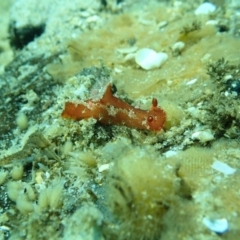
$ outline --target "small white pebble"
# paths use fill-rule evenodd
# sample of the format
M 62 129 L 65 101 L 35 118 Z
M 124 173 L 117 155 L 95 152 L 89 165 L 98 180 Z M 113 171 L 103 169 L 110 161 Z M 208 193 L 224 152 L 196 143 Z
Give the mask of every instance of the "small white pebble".
M 10 231 L 11 230 L 10 227 L 3 225 L 1 227 L 0 225 L 0 230 L 3 231 Z
M 118 68 L 114 68 L 115 73 L 121 73 L 122 71 L 122 70 Z
M 208 20 L 206 23 L 206 25 L 213 25 L 214 26 L 218 24 L 218 21 L 216 20 Z
M 49 172 L 46 172 L 45 175 L 46 179 L 49 179 L 51 175 Z
M 167 80 L 167 85 L 170 86 L 174 83 L 173 82 L 172 80 Z
M 168 23 L 167 21 L 162 21 L 160 22 L 159 22 L 157 26 L 159 27 L 157 28 L 162 28 L 166 26 Z
M 225 163 L 222 162 L 218 160 L 216 160 L 211 166 L 213 169 L 218 171 L 226 175 L 230 175 L 236 172 L 236 169 L 235 169 L 231 167 Z
M 168 164 L 164 167 L 167 169 L 173 169 L 173 166 Z
M 226 75 L 224 78 L 224 81 L 227 81 L 233 78 L 233 76 L 229 74 L 230 75 Z
M 126 54 L 133 53 L 137 51 L 137 47 L 135 46 L 131 47 L 125 48 L 117 48 L 117 50 L 119 53 Z
M 128 54 L 124 57 L 123 62 L 126 62 L 135 58 L 135 53 L 130 53 Z
M 152 70 L 150 69 L 158 68 L 168 59 L 168 55 L 166 53 L 162 52 L 160 52 L 158 53 L 151 49 L 147 48 L 144 48 L 137 51 L 135 57 L 135 62 L 144 69 L 147 70 Z
M 111 165 L 109 162 L 108 164 L 104 164 L 98 167 L 98 171 L 101 172 L 105 172 L 103 171 L 110 170 L 108 169 L 112 166 Z
M 185 47 L 185 43 L 181 41 L 178 41 L 180 42 L 176 42 L 172 47 L 172 50 L 175 51 L 180 51 Z
M 173 4 L 174 8 L 178 8 L 182 6 L 183 4 L 183 2 L 178 0 L 174 1 L 173 0 Z
M 198 140 L 203 143 L 210 141 L 214 139 L 214 137 L 211 131 L 209 130 L 206 130 L 202 131 L 198 131 L 193 133 L 191 137 L 194 140 Z
M 187 110 L 188 112 L 192 114 L 196 112 L 197 108 L 195 107 L 189 107 Z
M 206 2 L 202 4 L 195 10 L 194 14 L 195 12 L 195 15 L 206 15 L 212 13 L 216 10 L 216 6 L 214 4 L 207 2 Z
M 227 91 L 224 92 L 225 97 L 228 97 L 229 96 L 229 92 Z
M 175 156 L 177 155 L 177 151 L 170 150 L 164 153 L 164 154 L 166 158 L 170 157 Z
M 81 11 L 79 14 L 81 17 L 86 18 L 91 16 L 91 13 L 87 11 Z
M 202 62 L 204 63 L 208 62 L 211 56 L 211 54 L 210 53 L 206 53 L 201 59 Z
M 152 25 L 155 23 L 153 22 L 155 21 L 151 20 L 140 18 L 139 20 L 139 24 L 140 23 L 147 26 Z
M 99 16 L 95 15 L 91 16 L 86 19 L 86 22 L 90 23 L 100 21 L 101 19 Z
M 204 217 L 203 220 L 203 224 L 209 229 L 214 232 L 219 233 L 223 233 L 227 231 L 228 229 L 228 223 L 227 219 L 224 218 L 220 219 L 211 219 Z
M 197 82 L 197 78 L 193 79 L 187 82 L 186 85 L 188 86 L 193 84 Z

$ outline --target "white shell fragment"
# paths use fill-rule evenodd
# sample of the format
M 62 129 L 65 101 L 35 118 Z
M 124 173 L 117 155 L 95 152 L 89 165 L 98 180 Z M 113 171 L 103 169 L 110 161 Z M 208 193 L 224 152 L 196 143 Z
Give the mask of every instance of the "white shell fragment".
M 222 162 L 218 160 L 216 160 L 211 166 L 213 169 L 218 171 L 226 175 L 230 175 L 236 172 L 236 169 L 235 169 L 231 167 L 225 163 Z
M 1 227 L 0 225 L 0 230 L 3 231 L 10 231 L 11 230 L 8 226 L 2 225 Z
M 144 48 L 137 51 L 135 57 L 135 62 L 144 69 L 147 70 L 152 70 L 150 69 L 158 68 L 168 59 L 168 55 L 166 53 L 162 52 L 160 52 L 158 53 L 151 49 L 147 48 Z
M 187 86 L 192 85 L 196 83 L 198 79 L 196 78 L 194 79 L 193 79 L 187 82 L 186 84 Z
M 98 167 L 98 171 L 101 172 L 103 172 L 110 169 L 111 165 L 109 162 L 108 164 L 104 164 Z
M 115 73 L 121 73 L 122 71 L 122 70 L 118 68 L 114 68 Z
M 194 140 L 198 140 L 203 143 L 210 141 L 214 139 L 214 137 L 211 131 L 209 130 L 206 130 L 202 131 L 198 131 L 193 133 L 191 137 Z
M 172 47 L 172 50 L 175 51 L 179 51 L 183 50 L 184 46 L 185 48 L 185 43 L 181 41 L 176 42 Z
M 203 224 L 209 229 L 214 232 L 219 233 L 223 233 L 227 231 L 228 229 L 228 223 L 227 219 L 224 218 L 220 219 L 211 219 L 204 217 L 203 220 Z
M 137 48 L 137 46 L 132 46 L 134 47 L 122 48 L 117 48 L 117 50 L 119 53 L 126 54 L 132 53 L 136 52 Z
M 126 62 L 130 60 L 133 60 L 135 57 L 135 53 L 130 53 L 125 56 L 123 61 Z
M 216 10 L 216 6 L 214 4 L 207 2 L 206 2 L 202 4 L 195 10 L 194 14 L 195 12 L 195 15 L 206 15 L 212 13 Z
M 157 26 L 158 28 L 162 28 L 166 26 L 168 23 L 167 21 L 163 21 L 159 22 Z
M 177 151 L 171 150 L 168 151 L 164 153 L 164 154 L 166 158 L 173 157 L 171 156 L 176 156 L 177 155 Z
M 218 21 L 216 20 L 209 20 L 204 24 L 209 25 L 216 26 L 218 23 Z

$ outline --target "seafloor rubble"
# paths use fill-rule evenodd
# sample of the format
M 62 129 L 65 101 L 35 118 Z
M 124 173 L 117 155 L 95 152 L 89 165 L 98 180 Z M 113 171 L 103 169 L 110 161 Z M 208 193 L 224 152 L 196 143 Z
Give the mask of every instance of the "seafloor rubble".
M 59 1 L 14 0 L 1 2 L 0 66 L 0 133 L 0 239 L 190 239 L 236 239 L 240 232 L 239 156 L 240 86 L 240 63 L 238 50 L 240 46 L 240 5 L 238 1 L 217 0 L 205 3 L 201 1 L 137 1 L 125 0 Z M 121 110 L 101 100 L 109 82 L 112 86 L 112 94 L 133 109 L 149 110 L 154 104 L 153 99 L 157 99 L 158 105 L 166 114 L 166 121 L 161 131 L 152 131 L 151 126 L 144 129 L 126 126 L 125 122 L 128 117 L 138 121 L 139 116 L 132 111 Z M 82 105 L 91 110 L 97 101 L 103 109 L 107 108 L 108 116 L 114 118 L 120 111 L 124 111 L 124 118 L 110 121 L 118 124 L 110 124 L 91 117 L 78 121 L 61 117 L 66 102 Z

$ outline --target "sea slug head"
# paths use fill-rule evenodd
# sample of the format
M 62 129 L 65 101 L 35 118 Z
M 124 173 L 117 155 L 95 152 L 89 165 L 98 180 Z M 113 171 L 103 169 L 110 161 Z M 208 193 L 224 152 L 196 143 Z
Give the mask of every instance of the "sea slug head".
M 146 123 L 149 129 L 149 130 L 156 131 L 160 131 L 163 127 L 166 120 L 166 114 L 164 110 L 157 106 L 158 104 L 158 102 L 156 98 L 153 98 L 152 102 L 152 106 L 150 110 L 148 111 L 147 122 L 148 123 Z

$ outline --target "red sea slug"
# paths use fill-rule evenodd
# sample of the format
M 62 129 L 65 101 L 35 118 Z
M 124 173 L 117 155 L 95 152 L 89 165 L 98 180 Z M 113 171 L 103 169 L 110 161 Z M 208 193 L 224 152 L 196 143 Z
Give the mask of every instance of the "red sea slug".
M 150 110 L 143 110 L 135 108 L 127 103 L 116 97 L 112 94 L 111 85 L 110 83 L 106 89 L 106 90 L 101 99 L 96 101 L 92 100 L 88 100 L 83 103 L 77 104 L 70 102 L 65 102 L 65 108 L 62 113 L 61 116 L 65 118 L 69 118 L 75 120 L 80 120 L 84 119 L 93 118 L 100 122 L 101 124 L 105 124 L 126 125 L 124 126 L 140 129 L 145 129 L 155 131 L 161 130 L 166 120 L 166 113 L 162 109 L 158 107 L 158 103 L 156 98 L 153 98 L 152 103 Z

